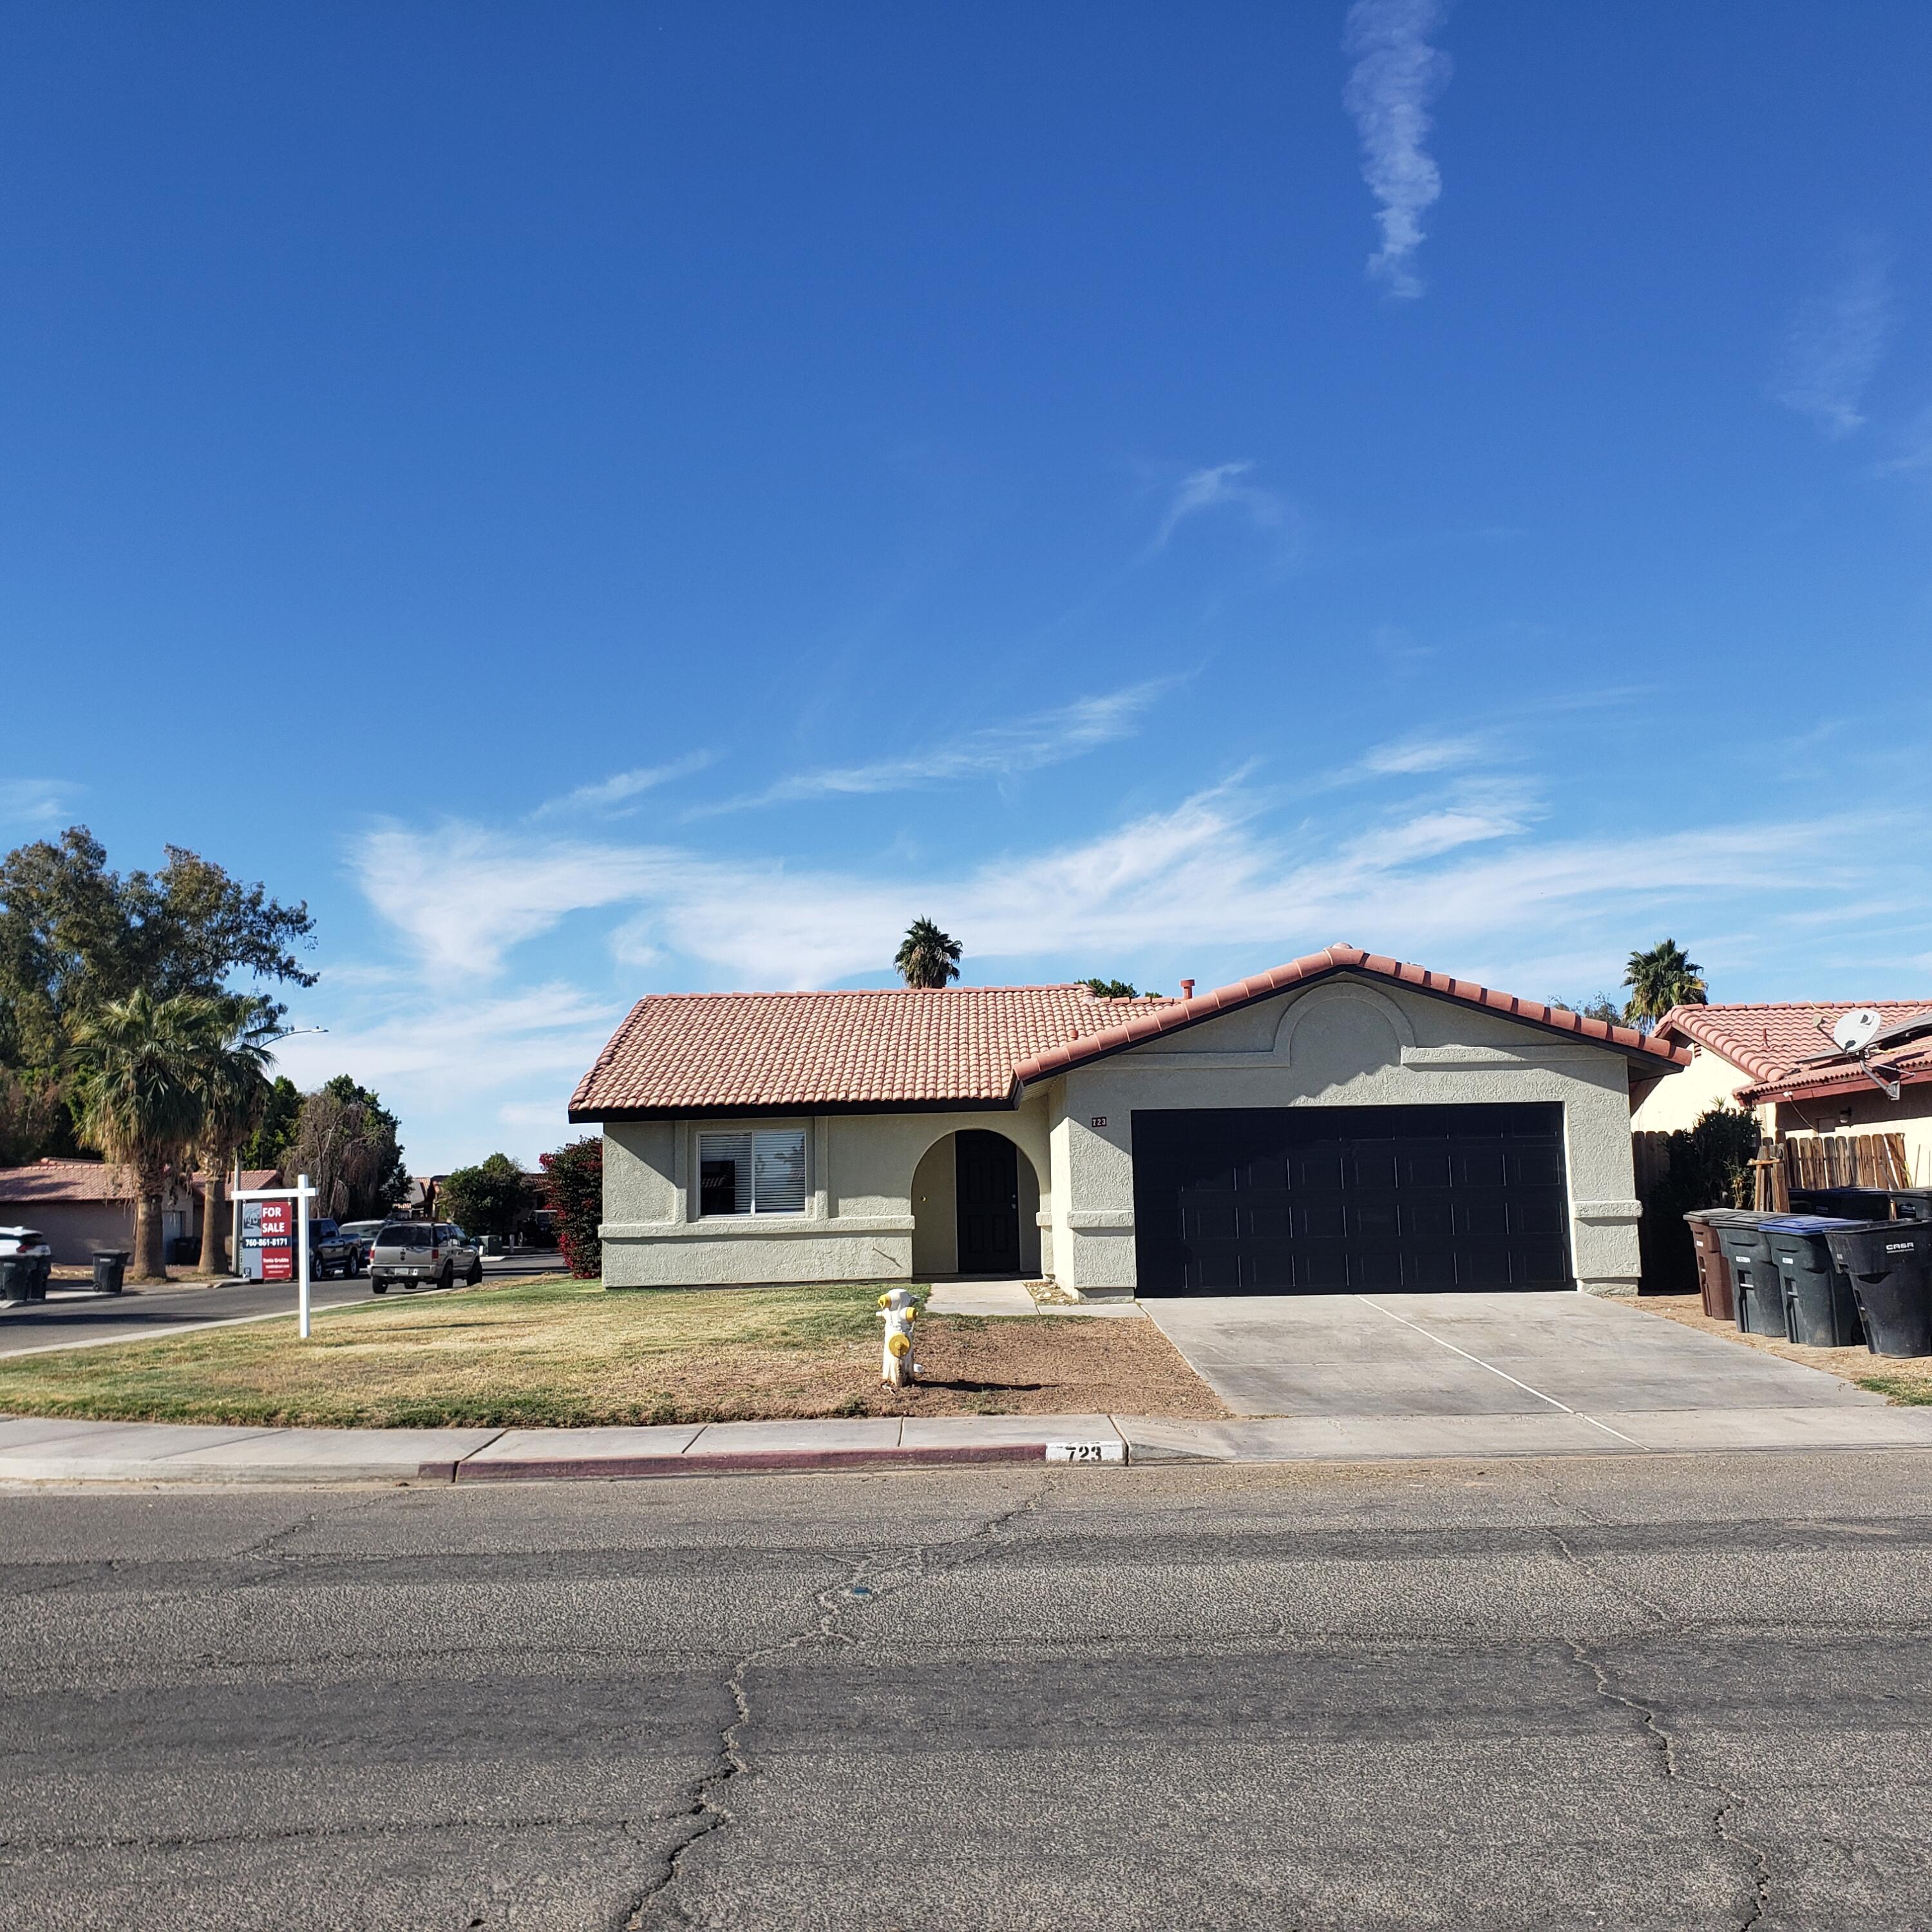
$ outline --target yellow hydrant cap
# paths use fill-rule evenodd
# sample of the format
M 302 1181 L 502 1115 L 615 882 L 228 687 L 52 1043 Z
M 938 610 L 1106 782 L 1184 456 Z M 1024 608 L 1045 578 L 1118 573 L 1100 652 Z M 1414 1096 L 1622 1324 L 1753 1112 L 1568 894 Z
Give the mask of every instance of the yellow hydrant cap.
M 902 1333 L 895 1333 L 888 1337 L 886 1346 L 889 1351 L 896 1359 L 902 1358 L 909 1352 L 910 1347 L 910 1338 Z

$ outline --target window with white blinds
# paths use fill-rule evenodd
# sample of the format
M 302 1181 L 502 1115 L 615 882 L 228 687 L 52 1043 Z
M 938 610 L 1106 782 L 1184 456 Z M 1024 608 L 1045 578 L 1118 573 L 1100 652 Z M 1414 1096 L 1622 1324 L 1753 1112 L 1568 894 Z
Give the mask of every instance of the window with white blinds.
M 800 1214 L 806 1205 L 806 1137 L 802 1128 L 730 1133 L 700 1132 L 699 1138 L 701 1216 L 740 1214 Z

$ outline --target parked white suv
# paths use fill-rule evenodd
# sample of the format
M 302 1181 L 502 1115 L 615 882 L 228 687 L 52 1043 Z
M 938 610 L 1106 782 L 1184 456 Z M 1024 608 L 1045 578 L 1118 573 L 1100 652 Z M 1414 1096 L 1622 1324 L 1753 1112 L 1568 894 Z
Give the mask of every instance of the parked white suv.
M 373 1292 L 381 1295 L 394 1283 L 451 1288 L 458 1277 L 473 1286 L 482 1280 L 481 1247 L 453 1224 L 395 1220 L 385 1225 L 374 1238 L 368 1264 Z

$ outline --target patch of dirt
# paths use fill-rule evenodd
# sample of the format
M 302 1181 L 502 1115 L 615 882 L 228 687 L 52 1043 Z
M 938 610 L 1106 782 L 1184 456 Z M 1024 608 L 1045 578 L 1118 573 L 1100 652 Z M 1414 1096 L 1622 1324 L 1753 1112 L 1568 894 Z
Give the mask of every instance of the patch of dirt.
M 1834 1349 L 1793 1345 L 1779 1339 L 1744 1334 L 1733 1322 L 1716 1320 L 1704 1314 L 1700 1295 L 1642 1295 L 1625 1305 L 1808 1366 L 1826 1371 L 1860 1386 L 1872 1388 L 1906 1405 L 1932 1403 L 1932 1358 L 1897 1358 L 1874 1355 L 1862 1346 Z
M 902 1392 L 875 1385 L 865 1412 L 876 1414 L 1106 1413 L 1213 1418 L 1226 1415 L 1220 1401 L 1150 1321 L 1052 1321 L 1022 1318 L 934 1317 L 917 1324 L 914 1357 L 921 1372 L 915 1385 Z
M 676 1388 L 652 1419 L 685 1420 L 908 1415 L 928 1416 L 1099 1413 L 1216 1418 L 1227 1412 L 1153 1323 L 939 1316 L 920 1321 L 914 1339 L 918 1378 L 904 1390 L 890 1388 L 878 1377 L 878 1342 L 848 1344 L 808 1357 L 740 1350 L 730 1360 L 694 1354 L 660 1366 L 658 1375 Z

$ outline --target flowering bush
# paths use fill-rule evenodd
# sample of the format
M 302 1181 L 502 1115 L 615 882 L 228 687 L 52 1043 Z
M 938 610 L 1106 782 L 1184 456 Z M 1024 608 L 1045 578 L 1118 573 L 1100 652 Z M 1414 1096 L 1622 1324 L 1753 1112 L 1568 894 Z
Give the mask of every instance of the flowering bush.
M 597 1279 L 602 1274 L 602 1247 L 598 1231 L 602 1219 L 602 1142 L 601 1136 L 590 1136 L 540 1156 L 540 1164 L 550 1178 L 553 1216 L 560 1249 L 573 1276 L 584 1279 Z

